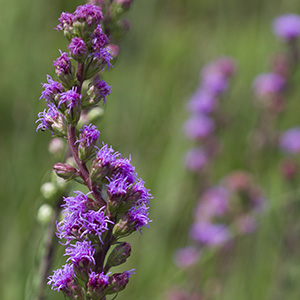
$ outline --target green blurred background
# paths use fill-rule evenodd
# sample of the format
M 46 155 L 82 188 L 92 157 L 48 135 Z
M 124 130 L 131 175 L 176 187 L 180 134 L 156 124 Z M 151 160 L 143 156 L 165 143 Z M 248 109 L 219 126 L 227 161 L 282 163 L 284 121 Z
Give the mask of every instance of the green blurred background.
M 166 291 L 175 286 L 184 288 L 188 281 L 186 274 L 175 267 L 172 260 L 174 251 L 188 242 L 187 233 L 192 220 L 192 211 L 195 201 L 190 175 L 183 168 L 182 157 L 191 144 L 183 137 L 182 125 L 187 117 L 184 105 L 198 85 L 199 72 L 203 65 L 221 54 L 233 56 L 237 60 L 238 70 L 227 103 L 227 108 L 234 121 L 229 131 L 224 133 L 226 149 L 216 165 L 214 175 L 217 180 L 231 170 L 245 167 L 244 154 L 248 146 L 247 139 L 254 125 L 257 116 L 252 102 L 251 82 L 258 73 L 269 71 L 268 58 L 273 51 L 280 51 L 284 48 L 271 33 L 270 24 L 277 15 L 289 12 L 300 13 L 299 0 L 136 0 L 127 16 L 133 27 L 120 43 L 121 53 L 114 67 L 106 76 L 106 80 L 113 88 L 105 109 L 105 115 L 99 126 L 102 139 L 126 156 L 130 154 L 137 171 L 153 194 L 151 213 L 151 228 L 132 236 L 133 253 L 125 267 L 137 269 L 126 290 L 120 294 L 118 299 L 146 300 L 151 299 L 165 299 Z M 40 186 L 48 178 L 44 176 L 53 164 L 47 150 L 50 133 L 35 133 L 36 114 L 44 108 L 44 102 L 38 100 L 41 92 L 41 82 L 45 82 L 47 74 L 54 75 L 53 61 L 59 54 L 58 49 L 66 50 L 66 40 L 54 30 L 61 11 L 72 11 L 83 2 L 76 0 L 0 0 L 1 7 L 0 46 L 1 148 L 1 170 L 0 191 L 1 195 L 0 300 L 32 299 L 32 281 L 37 271 L 45 228 L 37 224 L 36 215 L 38 208 L 44 201 L 40 194 Z M 300 299 L 300 277 L 299 258 L 296 251 L 286 252 L 283 235 L 287 218 L 281 212 L 282 203 L 291 192 L 279 182 L 277 157 L 268 158 L 257 162 L 252 168 L 258 182 L 264 187 L 270 206 L 260 221 L 259 231 L 255 234 L 240 240 L 228 262 L 230 272 L 219 276 L 223 285 L 215 299 L 247 300 L 278 299 Z M 217 272 L 217 265 L 212 258 L 200 266 L 199 288 L 210 288 L 213 284 L 204 279 Z M 299 123 L 299 113 L 297 105 L 297 93 L 293 93 L 294 108 L 289 111 L 280 125 L 283 129 Z M 47 290 L 50 299 L 63 299 L 62 295 Z M 61 263 L 57 257 L 55 263 L 58 267 Z

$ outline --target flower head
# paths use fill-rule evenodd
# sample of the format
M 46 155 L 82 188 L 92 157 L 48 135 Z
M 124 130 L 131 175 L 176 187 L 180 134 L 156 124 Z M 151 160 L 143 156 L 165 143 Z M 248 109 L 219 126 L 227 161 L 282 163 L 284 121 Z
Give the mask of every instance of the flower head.
M 53 61 L 53 65 L 56 69 L 56 74 L 59 75 L 66 74 L 70 71 L 71 63 L 70 59 L 67 52 L 62 52 L 60 49 L 60 52 L 61 56 L 55 60 Z
M 202 89 L 198 89 L 195 94 L 194 94 L 190 100 L 187 105 L 188 110 L 192 113 L 208 114 L 213 112 L 216 109 L 217 105 L 217 101 L 216 96 L 206 90 Z
M 87 25 L 98 24 L 102 21 L 103 17 L 103 15 L 100 7 L 96 5 L 89 4 L 85 4 L 77 7 L 74 13 L 74 21 L 78 21 L 86 23 Z
M 61 290 L 65 292 L 69 291 L 70 286 L 74 280 L 75 276 L 75 273 L 72 264 L 66 264 L 60 269 L 55 270 L 53 275 L 48 277 L 49 280 L 47 284 L 52 285 L 51 289 L 59 291 Z
M 68 46 L 69 51 L 70 49 L 71 56 L 75 59 L 83 58 L 87 52 L 87 48 L 85 43 L 82 39 L 78 37 L 74 37 L 71 41 L 69 45 Z
M 62 12 L 60 18 L 59 17 L 60 24 L 55 28 L 58 32 L 60 30 L 69 31 L 72 27 L 74 17 L 73 14 L 66 12 Z
M 300 16 L 296 14 L 287 14 L 279 17 L 275 19 L 272 25 L 273 29 L 273 32 L 280 38 L 285 41 L 291 41 L 299 37 L 300 33 Z
M 102 49 L 108 45 L 109 41 L 108 37 L 107 36 L 102 30 L 101 25 L 97 25 L 97 26 L 94 32 L 91 36 L 92 42 L 92 47 L 94 51 L 94 52 L 98 52 Z
M 53 80 L 51 76 L 49 75 L 47 75 L 47 79 L 48 83 L 42 83 L 42 85 L 44 89 L 40 98 L 41 100 L 42 98 L 46 99 L 48 105 L 49 104 L 55 102 L 57 102 L 56 101 L 55 97 L 60 93 L 64 92 L 63 86 L 59 83 Z
M 85 240 L 81 242 L 77 241 L 75 245 L 71 244 L 67 249 L 66 247 L 65 255 L 69 256 L 70 257 L 66 260 L 68 261 L 70 260 L 75 266 L 86 265 L 90 264 L 91 263 L 95 264 L 94 253 L 95 255 L 95 250 L 91 244 L 91 242 Z

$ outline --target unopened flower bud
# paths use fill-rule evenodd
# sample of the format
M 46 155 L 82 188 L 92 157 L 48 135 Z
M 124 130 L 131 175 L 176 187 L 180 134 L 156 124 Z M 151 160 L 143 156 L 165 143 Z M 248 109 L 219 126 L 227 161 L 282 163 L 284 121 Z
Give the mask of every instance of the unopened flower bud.
M 131 227 L 129 221 L 125 216 L 123 219 L 119 220 L 119 222 L 118 223 L 114 225 L 113 230 L 113 235 L 117 238 L 128 234 L 134 231 Z
M 68 181 L 74 179 L 76 176 L 77 178 L 77 169 L 70 165 L 66 163 L 58 163 L 54 165 L 53 169 L 57 176 L 61 177 L 66 180 Z
M 134 270 L 130 270 L 122 273 L 117 273 L 111 276 L 109 282 L 109 286 L 106 291 L 106 294 L 112 294 L 117 293 L 121 291 L 125 288 L 129 281 L 130 275 L 134 273 Z
M 47 225 L 49 222 L 53 213 L 53 208 L 48 204 L 43 204 L 39 209 L 37 213 L 37 221 L 42 225 Z
M 123 242 L 115 247 L 109 256 L 107 261 L 107 265 L 109 268 L 115 266 L 120 265 L 126 262 L 127 258 L 130 256 L 131 252 L 131 247 L 129 243 Z

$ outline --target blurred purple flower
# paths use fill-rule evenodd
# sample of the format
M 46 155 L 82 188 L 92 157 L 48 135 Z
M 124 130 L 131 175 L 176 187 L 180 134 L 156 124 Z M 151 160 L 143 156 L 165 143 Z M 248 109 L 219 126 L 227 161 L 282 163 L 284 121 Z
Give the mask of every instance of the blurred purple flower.
M 259 75 L 254 79 L 253 83 L 253 87 L 255 95 L 259 98 L 262 98 L 282 92 L 285 87 L 285 79 L 281 76 L 279 74 L 271 73 L 265 73 Z
M 291 154 L 296 154 L 300 152 L 300 127 L 296 127 L 286 131 L 281 135 L 280 140 L 280 148 L 285 152 Z
M 186 121 L 184 125 L 184 130 L 187 137 L 193 140 L 202 139 L 207 137 L 213 132 L 215 125 L 213 119 L 209 118 L 209 117 L 202 114 L 200 115 L 195 115 L 191 116 L 191 118 Z
M 231 239 L 232 235 L 227 226 L 226 226 L 222 224 L 214 224 L 207 222 L 196 222 L 192 227 L 190 231 L 190 235 L 194 240 L 206 245 L 213 246 L 219 246 L 225 243 Z
M 198 89 L 194 95 L 192 96 L 187 105 L 188 110 L 192 113 L 199 113 L 208 114 L 212 112 L 216 108 L 217 104 L 217 100 L 215 96 L 207 91 L 202 89 Z
M 209 158 L 205 152 L 202 148 L 194 148 L 196 149 L 192 149 L 187 152 L 185 158 L 185 165 L 188 170 L 193 171 L 198 171 L 205 167 L 209 161 Z
M 197 220 L 205 220 L 209 221 L 211 218 L 224 215 L 228 211 L 229 205 L 229 199 L 230 195 L 229 191 L 225 188 L 221 186 L 216 186 L 206 190 L 201 197 L 200 202 L 196 208 L 195 215 Z
M 287 14 L 279 17 L 275 19 L 272 25 L 273 31 L 277 36 L 285 41 L 290 41 L 296 39 L 300 34 L 300 16 L 296 14 Z
M 174 260 L 175 264 L 179 267 L 186 267 L 194 265 L 198 260 L 200 255 L 198 250 L 194 247 L 190 246 L 188 247 L 182 248 L 177 250 L 174 256 Z

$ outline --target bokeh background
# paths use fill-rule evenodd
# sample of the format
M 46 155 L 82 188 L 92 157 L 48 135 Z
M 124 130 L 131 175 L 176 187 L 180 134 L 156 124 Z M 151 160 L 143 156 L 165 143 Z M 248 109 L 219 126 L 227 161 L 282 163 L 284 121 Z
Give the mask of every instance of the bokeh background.
M 292 0 L 136 0 L 125 17 L 131 21 L 131 30 L 120 42 L 121 51 L 117 62 L 105 78 L 113 88 L 107 103 L 103 120 L 98 125 L 102 139 L 126 156 L 130 154 L 137 171 L 153 194 L 150 229 L 145 228 L 142 235 L 136 233 L 131 238 L 133 253 L 125 267 L 137 269 L 127 288 L 117 298 L 135 300 L 166 299 L 166 291 L 176 287 L 184 288 L 189 281 L 187 274 L 176 267 L 172 260 L 174 251 L 188 243 L 187 233 L 192 221 L 192 211 L 196 200 L 192 187 L 191 175 L 184 169 L 182 161 L 185 151 L 191 146 L 182 133 L 182 125 L 187 117 L 185 104 L 198 85 L 200 69 L 208 62 L 223 54 L 234 57 L 238 65 L 238 72 L 233 81 L 231 90 L 226 100 L 226 107 L 233 119 L 231 127 L 224 133 L 225 151 L 215 165 L 214 176 L 216 181 L 232 169 L 246 168 L 245 151 L 249 145 L 249 137 L 257 118 L 251 88 L 252 79 L 258 74 L 269 70 L 268 58 L 271 53 L 282 50 L 283 46 L 272 34 L 270 26 L 273 19 L 281 14 L 290 12 L 299 13 L 299 1 Z M 46 181 L 53 163 L 47 149 L 51 133 L 35 133 L 36 114 L 44 108 L 44 103 L 38 100 L 42 89 L 40 83 L 46 81 L 46 74 L 54 75 L 53 61 L 59 54 L 58 49 L 66 50 L 66 42 L 62 35 L 53 30 L 62 11 L 71 11 L 84 2 L 76 0 L 0 0 L 1 7 L 0 46 L 0 106 L 0 142 L 1 175 L 0 180 L 0 234 L 0 300 L 32 299 L 32 282 L 37 271 L 46 228 L 37 223 L 36 214 L 40 205 L 45 202 L 40 193 L 40 185 Z M 216 272 L 223 283 L 215 299 L 264 300 L 299 299 L 300 262 L 299 251 L 287 251 L 284 242 L 284 235 L 287 216 L 282 208 L 287 195 L 291 193 L 281 182 L 278 172 L 278 157 L 267 156 L 251 165 L 251 170 L 267 195 L 269 207 L 259 221 L 259 230 L 254 234 L 239 240 L 234 253 L 229 260 L 229 271 L 222 275 L 218 274 L 216 258 L 212 257 L 199 265 L 199 289 L 216 288 L 214 284 L 205 280 Z M 296 91 L 290 95 L 294 102 L 279 126 L 286 128 L 300 123 L 297 102 L 300 96 Z M 48 300 L 63 299 L 62 295 L 47 289 Z M 58 267 L 62 262 L 57 256 L 54 263 Z M 297 76 L 294 80 L 297 89 Z

